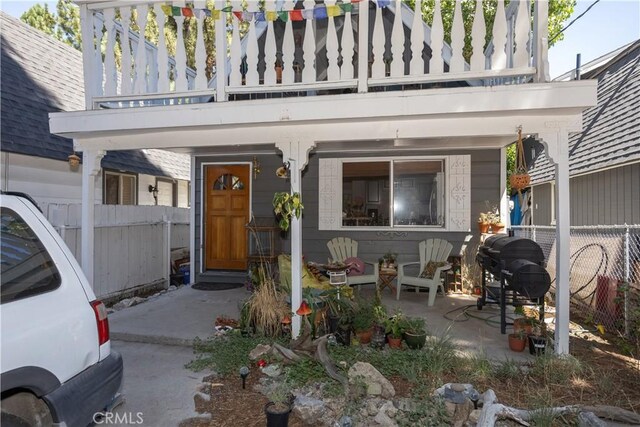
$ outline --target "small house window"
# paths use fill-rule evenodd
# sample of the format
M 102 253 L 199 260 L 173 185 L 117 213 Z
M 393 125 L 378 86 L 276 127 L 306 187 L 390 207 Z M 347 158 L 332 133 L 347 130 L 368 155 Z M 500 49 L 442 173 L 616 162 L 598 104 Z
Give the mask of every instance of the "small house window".
M 104 204 L 132 205 L 136 204 L 136 176 L 128 174 L 113 172 L 109 171 L 105 171 L 104 176 Z

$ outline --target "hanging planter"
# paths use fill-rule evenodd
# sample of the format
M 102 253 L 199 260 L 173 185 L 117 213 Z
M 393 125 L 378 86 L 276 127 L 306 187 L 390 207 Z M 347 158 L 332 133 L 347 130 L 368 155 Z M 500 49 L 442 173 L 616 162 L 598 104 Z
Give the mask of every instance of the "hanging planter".
M 274 212 L 279 218 L 279 226 L 283 231 L 287 231 L 294 216 L 299 219 L 302 213 L 303 207 L 300 194 L 296 192 L 292 193 L 284 192 L 276 192 L 274 195 L 273 202 Z
M 531 178 L 528 172 L 524 154 L 522 139 L 522 130 L 520 126 L 518 129 L 518 139 L 516 149 L 516 167 L 514 173 L 510 174 L 509 181 L 512 189 L 516 190 L 519 192 L 525 188 L 529 187 Z

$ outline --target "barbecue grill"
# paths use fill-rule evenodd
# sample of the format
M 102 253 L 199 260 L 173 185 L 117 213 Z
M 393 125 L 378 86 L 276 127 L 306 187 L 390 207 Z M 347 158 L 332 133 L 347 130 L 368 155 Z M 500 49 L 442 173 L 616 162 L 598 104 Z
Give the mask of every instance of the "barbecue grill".
M 539 306 L 540 320 L 543 320 L 544 308 L 544 298 L 550 287 L 551 281 L 548 273 L 545 268 L 544 255 L 539 245 L 532 240 L 524 238 L 504 235 L 494 235 L 487 238 L 479 248 L 476 260 L 482 268 L 482 294 L 477 302 L 477 306 L 480 311 L 485 304 L 499 304 L 501 309 L 501 332 L 506 334 L 506 306 Z M 494 280 L 499 281 L 500 285 L 494 287 L 488 286 L 487 281 L 488 276 L 492 276 Z

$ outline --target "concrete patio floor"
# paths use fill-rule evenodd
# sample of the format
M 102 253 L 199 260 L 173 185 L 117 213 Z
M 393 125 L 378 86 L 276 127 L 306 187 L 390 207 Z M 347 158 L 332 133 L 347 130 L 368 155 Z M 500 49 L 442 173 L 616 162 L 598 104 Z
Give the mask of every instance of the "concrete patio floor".
M 164 294 L 138 305 L 110 314 L 109 318 L 112 339 L 145 343 L 190 346 L 195 337 L 205 338 L 212 335 L 215 318 L 222 315 L 238 318 L 240 304 L 251 295 L 244 287 L 222 291 L 200 291 L 187 286 Z M 495 360 L 509 359 L 522 361 L 534 359 L 527 352 L 517 353 L 509 350 L 507 335 L 500 334 L 499 325 L 499 308 L 494 305 L 485 306 L 481 312 L 475 308 L 475 297 L 457 294 L 452 294 L 445 296 L 438 295 L 434 307 L 427 307 L 427 293 L 416 293 L 412 291 L 403 291 L 398 302 L 387 288 L 383 293 L 383 302 L 390 313 L 398 307 L 408 316 L 421 316 L 426 319 L 429 332 L 434 335 L 449 334 L 461 350 L 469 354 L 484 354 L 489 358 Z M 359 294 L 365 298 L 373 298 L 373 286 L 363 286 Z M 470 305 L 467 311 L 472 317 L 465 316 L 462 309 Z M 449 317 L 458 321 L 447 320 L 444 316 L 449 313 Z M 486 319 L 495 321 L 489 323 Z

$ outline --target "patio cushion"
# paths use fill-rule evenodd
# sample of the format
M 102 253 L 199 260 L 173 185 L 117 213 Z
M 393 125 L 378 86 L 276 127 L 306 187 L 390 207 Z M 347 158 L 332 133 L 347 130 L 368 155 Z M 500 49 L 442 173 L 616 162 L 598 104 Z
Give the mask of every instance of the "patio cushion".
M 344 260 L 344 264 L 351 265 L 347 272 L 348 276 L 358 276 L 364 274 L 365 269 L 365 265 L 364 261 L 359 258 L 355 257 L 350 257 Z
M 441 262 L 429 261 L 425 266 L 419 277 L 424 278 L 433 279 L 434 274 L 437 269 L 446 265 L 448 264 L 445 262 Z

